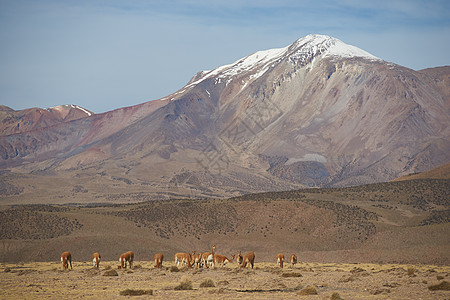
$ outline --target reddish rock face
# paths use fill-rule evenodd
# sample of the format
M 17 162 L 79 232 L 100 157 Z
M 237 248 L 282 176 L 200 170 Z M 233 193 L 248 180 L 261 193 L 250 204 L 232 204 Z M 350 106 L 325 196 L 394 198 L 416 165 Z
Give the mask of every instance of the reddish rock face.
M 33 108 L 17 111 L 15 111 L 8 107 L 4 106 L 0 106 L 0 136 L 15 134 L 46 128 L 59 124 L 87 117 L 93 115 L 93 113 L 81 107 L 73 105 L 62 105 L 47 109 Z

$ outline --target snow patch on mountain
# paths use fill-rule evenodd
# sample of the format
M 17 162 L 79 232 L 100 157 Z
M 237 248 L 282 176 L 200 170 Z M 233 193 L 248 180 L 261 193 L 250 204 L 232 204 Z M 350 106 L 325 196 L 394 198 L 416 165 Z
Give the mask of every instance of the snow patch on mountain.
M 88 115 L 89 116 L 93 115 L 92 114 L 91 112 L 81 107 L 76 105 L 73 105 L 71 106 L 82 111 Z
M 289 58 L 292 63 L 304 65 L 308 64 L 313 59 L 319 56 L 323 57 L 345 57 L 343 58 L 359 57 L 372 60 L 380 60 L 380 59 L 365 51 L 354 46 L 346 44 L 340 40 L 329 36 L 323 35 L 312 34 L 298 40 L 289 47 Z
M 288 47 L 284 47 L 286 48 L 272 49 L 263 51 L 259 51 L 233 63 L 233 64 L 229 65 L 230 67 L 223 71 L 219 76 L 220 78 L 230 77 L 241 74 L 252 69 L 256 67 L 261 67 L 259 68 L 267 69 L 269 63 L 283 56 L 285 53 Z
M 299 158 L 289 158 L 285 163 L 285 165 L 290 165 L 297 162 L 305 162 L 312 161 L 316 162 L 325 163 L 327 162 L 327 158 L 322 155 L 315 153 L 312 153 L 308 154 L 303 155 L 303 157 Z
M 70 104 L 72 105 L 61 105 L 45 109 L 48 111 L 57 111 L 61 112 L 66 111 L 67 114 L 70 109 L 75 109 L 80 110 L 89 116 L 93 115 L 93 113 L 77 105 L 76 105 Z
M 346 58 L 359 57 L 371 60 L 381 60 L 371 54 L 354 46 L 346 44 L 338 39 L 325 35 L 311 34 L 296 41 L 292 44 L 286 47 L 261 51 L 256 52 L 231 64 L 225 65 L 209 71 L 204 71 L 200 72 L 199 78 L 193 82 L 189 83 L 185 88 L 190 88 L 203 81 L 209 78 L 215 77 L 214 83 L 217 84 L 224 82 L 228 84 L 237 76 L 242 74 L 249 73 L 247 81 L 243 82 L 243 87 L 247 86 L 249 82 L 254 80 L 260 77 L 278 62 L 287 59 L 292 63 L 304 66 L 316 61 L 318 57 L 322 58 L 329 57 L 342 57 Z

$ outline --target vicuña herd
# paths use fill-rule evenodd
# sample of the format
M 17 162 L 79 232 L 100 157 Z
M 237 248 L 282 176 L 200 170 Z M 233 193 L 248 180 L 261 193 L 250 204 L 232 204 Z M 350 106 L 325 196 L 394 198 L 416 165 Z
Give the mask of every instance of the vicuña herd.
M 204 267 L 209 268 L 215 268 L 216 264 L 222 267 L 236 259 L 236 261 L 240 268 L 244 268 L 250 266 L 254 269 L 255 255 L 254 250 L 243 255 L 242 255 L 240 250 L 236 255 L 232 255 L 230 259 L 223 255 L 215 253 L 216 246 L 214 244 L 210 252 L 200 253 L 196 253 L 196 251 L 192 251 L 192 254 L 188 252 L 182 252 L 174 254 L 174 262 L 177 267 L 187 266 L 189 268 L 195 267 L 200 268 Z M 119 260 L 120 264 L 117 269 L 126 269 L 128 264 L 131 269 L 134 259 L 134 251 L 129 251 L 120 255 Z M 68 269 L 68 265 L 72 270 L 72 258 L 70 252 L 66 251 L 61 254 L 61 259 L 63 270 Z M 161 269 L 164 257 L 164 256 L 161 252 L 154 255 L 155 267 Z M 95 252 L 92 257 L 93 265 L 95 268 L 99 268 L 101 257 L 99 253 Z M 284 254 L 280 253 L 276 257 L 276 262 L 279 267 L 283 269 L 284 259 L 285 259 Z M 290 257 L 290 262 L 293 268 L 297 262 L 297 256 L 293 253 Z

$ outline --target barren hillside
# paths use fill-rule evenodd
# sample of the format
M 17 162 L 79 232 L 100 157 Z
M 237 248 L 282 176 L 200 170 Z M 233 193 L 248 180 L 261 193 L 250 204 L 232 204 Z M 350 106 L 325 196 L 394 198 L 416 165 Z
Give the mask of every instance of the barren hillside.
M 261 260 L 271 261 L 277 252 L 296 253 L 302 261 L 339 262 L 407 263 L 449 264 L 450 242 L 448 233 L 450 221 L 449 208 L 450 180 L 425 179 L 384 183 L 337 189 L 306 189 L 293 191 L 253 194 L 227 199 L 195 199 L 150 201 L 135 204 L 50 205 L 4 206 L 0 213 L 1 243 L 0 260 L 6 262 L 54 260 L 63 250 L 70 250 L 76 258 L 87 257 L 96 251 L 100 251 L 105 260 L 115 260 L 119 254 L 131 249 L 143 260 L 151 260 L 154 253 L 161 252 L 171 258 L 175 252 L 190 251 L 204 252 L 209 250 L 212 244 L 216 244 L 217 252 L 231 256 L 239 250 L 243 252 L 254 250 Z

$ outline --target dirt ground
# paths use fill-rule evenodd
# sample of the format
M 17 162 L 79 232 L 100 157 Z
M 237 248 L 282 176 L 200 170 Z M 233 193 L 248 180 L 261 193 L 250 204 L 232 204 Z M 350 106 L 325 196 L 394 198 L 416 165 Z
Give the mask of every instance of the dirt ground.
M 153 294 L 132 297 L 138 299 L 143 298 L 166 299 L 295 299 L 301 298 L 316 299 L 450 299 L 450 291 L 446 290 L 431 291 L 428 287 L 449 280 L 450 266 L 378 264 L 343 264 L 299 263 L 293 267 L 289 265 L 281 269 L 274 263 L 256 262 L 254 269 L 240 269 L 234 261 L 224 267 L 217 266 L 213 269 L 183 268 L 179 271 L 173 270 L 174 262 L 164 262 L 162 269 L 156 269 L 151 261 L 136 261 L 132 269 L 117 270 L 118 262 L 102 261 L 99 270 L 93 268 L 90 262 L 73 262 L 73 269 L 63 271 L 59 262 L 38 262 L 15 264 L 2 264 L 0 271 L 0 299 L 25 299 L 58 298 L 62 299 L 93 298 L 102 299 L 125 298 L 130 296 L 121 296 L 120 292 L 128 289 L 135 290 L 152 290 Z M 183 281 L 192 283 L 192 290 L 175 290 Z M 301 296 L 308 287 L 313 287 L 318 294 Z M 208 279 L 213 282 L 214 287 L 200 287 Z M 105 273 L 117 271 L 117 276 L 104 276 Z

